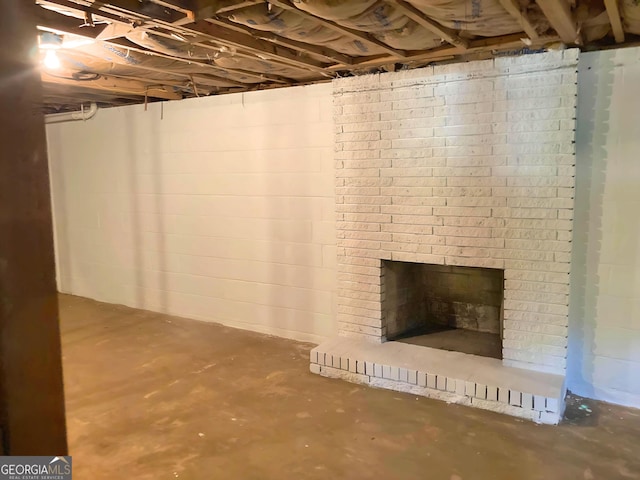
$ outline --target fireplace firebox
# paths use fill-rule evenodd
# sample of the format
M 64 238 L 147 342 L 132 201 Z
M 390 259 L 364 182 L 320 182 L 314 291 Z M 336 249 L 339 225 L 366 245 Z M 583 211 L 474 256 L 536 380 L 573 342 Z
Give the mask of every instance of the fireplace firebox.
M 393 261 L 383 261 L 383 278 L 385 295 L 382 303 L 383 317 L 386 323 L 386 339 L 401 342 L 502 359 L 502 315 L 504 272 L 499 269 L 464 267 Z

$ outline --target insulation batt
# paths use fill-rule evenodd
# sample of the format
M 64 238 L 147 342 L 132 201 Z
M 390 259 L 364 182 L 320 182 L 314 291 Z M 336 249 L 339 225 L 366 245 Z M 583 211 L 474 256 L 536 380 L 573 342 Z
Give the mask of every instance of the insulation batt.
M 475 35 L 486 36 L 492 36 L 513 33 L 521 31 L 519 24 L 500 4 L 498 0 L 407 0 L 413 5 L 428 16 L 445 26 L 453 29 L 467 31 Z M 331 19 L 342 25 L 360 29 L 377 28 L 382 32 L 388 26 L 402 28 L 401 14 L 397 9 L 382 1 L 362 0 L 358 1 L 346 0 L 298 0 L 293 3 L 300 9 L 321 17 Z
M 339 52 L 349 55 L 366 55 L 383 54 L 384 50 L 346 36 L 326 27 L 312 20 L 308 20 L 293 12 L 272 5 L 270 10 L 266 4 L 261 4 L 241 9 L 228 16 L 228 20 L 262 31 L 271 32 L 286 38 L 307 43 L 329 47 Z

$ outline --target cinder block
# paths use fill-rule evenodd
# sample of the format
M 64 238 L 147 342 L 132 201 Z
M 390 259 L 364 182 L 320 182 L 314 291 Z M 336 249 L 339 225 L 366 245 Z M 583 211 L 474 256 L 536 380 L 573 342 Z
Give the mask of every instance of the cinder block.
M 437 387 L 437 379 L 436 375 L 431 374 L 427 374 L 427 387 L 429 388 L 436 389 Z
M 310 369 L 311 373 L 320 374 L 321 370 L 321 366 L 320 365 L 315 363 L 311 363 L 310 365 Z
M 356 366 L 356 373 L 362 374 L 366 374 L 366 369 L 365 362 L 361 360 L 357 360 L 356 362 L 355 360 Z
M 462 380 L 458 379 L 457 378 L 455 382 L 455 386 L 456 388 L 455 393 L 459 395 L 465 395 L 466 387 L 466 383 Z
M 407 382 L 408 384 L 408 373 L 407 369 L 403 368 L 399 368 L 398 370 L 399 374 L 398 380 L 402 382 Z
M 423 372 L 417 372 L 417 382 L 418 386 L 425 387 L 427 386 L 427 374 Z
M 513 406 L 521 406 L 522 402 L 522 393 L 518 391 L 513 390 L 509 390 L 509 404 Z
M 408 383 L 415 385 L 417 385 L 418 381 L 418 372 L 415 370 L 407 370 L 407 379 Z
M 447 378 L 444 376 L 439 375 L 441 376 L 437 376 L 436 384 L 436 388 L 439 390 L 446 391 L 447 389 Z
M 532 394 L 523 392 L 522 395 L 521 404 L 522 408 L 531 409 L 533 409 L 534 406 L 533 401 L 533 396 Z
M 374 364 L 374 376 L 376 377 L 383 378 L 383 366 L 378 364 Z

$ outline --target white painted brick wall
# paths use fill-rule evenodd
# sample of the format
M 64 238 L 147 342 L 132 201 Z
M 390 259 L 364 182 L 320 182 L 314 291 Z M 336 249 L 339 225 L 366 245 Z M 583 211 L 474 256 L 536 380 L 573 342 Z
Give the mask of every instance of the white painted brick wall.
M 141 106 L 100 110 L 92 121 L 53 125 L 47 127 L 53 191 L 59 287 L 62 292 L 290 337 L 318 342 L 335 334 L 336 244 L 331 86 L 327 84 L 164 103 L 162 117 L 160 104 L 150 104 L 147 111 Z M 357 142 L 370 140 L 366 137 L 345 137 L 345 141 Z M 349 242 L 370 240 L 348 235 Z
M 575 244 L 571 277 L 571 303 L 569 333 L 569 362 L 567 376 L 569 389 L 577 394 L 640 408 L 640 161 L 640 125 L 637 120 L 640 103 L 637 88 L 640 77 L 640 49 L 633 48 L 589 53 L 581 57 L 579 73 L 579 91 L 577 135 L 577 157 L 578 161 L 575 227 Z
M 504 364 L 563 374 L 566 364 L 566 339 L 574 180 L 574 139 L 577 51 L 571 50 L 374 75 L 334 80 L 334 114 L 336 129 L 336 196 L 339 239 L 339 261 L 341 265 L 356 257 L 371 260 L 366 271 L 350 269 L 347 276 L 339 276 L 338 292 L 341 299 L 351 298 L 361 285 L 380 287 L 379 291 L 370 290 L 366 305 L 380 305 L 385 285 L 380 275 L 382 259 L 505 269 Z M 341 333 L 356 334 L 349 322 L 359 324 L 368 317 L 368 326 L 379 330 L 357 330 L 360 338 L 376 342 L 383 341 L 384 319 L 380 310 L 337 308 Z M 349 232 L 368 233 L 372 236 L 351 236 Z

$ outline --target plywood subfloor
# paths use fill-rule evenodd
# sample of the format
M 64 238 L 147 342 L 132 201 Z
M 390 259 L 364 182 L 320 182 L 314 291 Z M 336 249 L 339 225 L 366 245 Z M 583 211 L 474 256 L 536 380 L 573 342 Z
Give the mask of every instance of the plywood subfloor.
M 74 461 L 74 478 L 98 480 L 118 478 L 153 479 L 426 479 L 461 480 L 564 479 L 637 479 L 640 466 L 637 450 L 640 439 L 640 411 L 572 398 L 566 421 L 559 426 L 541 426 L 499 414 L 390 391 L 373 389 L 311 374 L 308 370 L 311 345 L 154 313 L 103 304 L 77 297 L 61 296 L 61 311 L 69 442 Z

